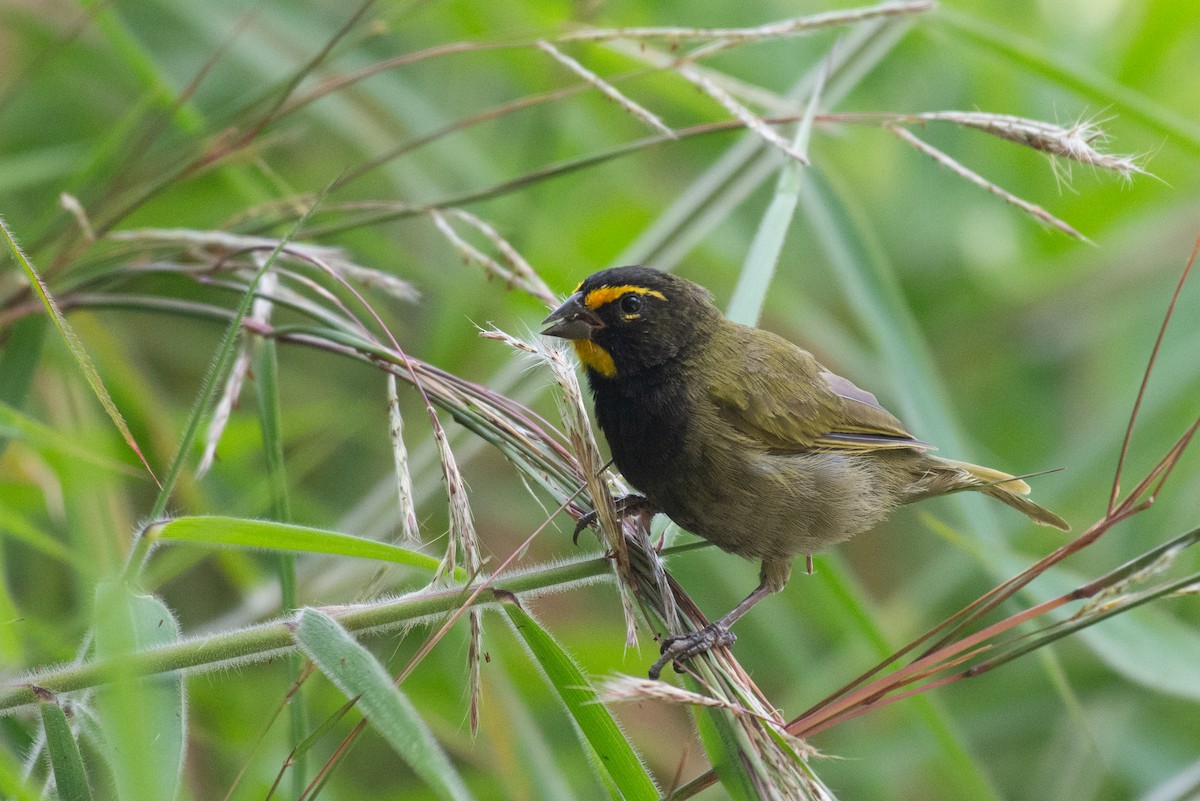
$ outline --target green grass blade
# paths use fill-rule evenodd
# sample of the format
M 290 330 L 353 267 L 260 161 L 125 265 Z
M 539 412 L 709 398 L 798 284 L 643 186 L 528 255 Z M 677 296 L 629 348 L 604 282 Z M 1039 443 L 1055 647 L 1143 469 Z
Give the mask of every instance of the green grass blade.
M 734 801 L 759 801 L 760 797 L 752 784 L 749 773 L 742 764 L 736 727 L 725 710 L 703 707 L 695 708 L 695 718 L 701 741 L 723 788 Z M 702 691 L 693 686 L 692 691 Z
M 41 716 L 46 738 L 46 742 L 54 775 L 57 794 L 60 801 L 89 801 L 93 798 L 79 748 L 64 711 L 57 703 L 46 701 L 41 704 Z
M 390 544 L 337 532 L 290 524 L 252 519 L 216 516 L 192 516 L 177 518 L 151 527 L 146 535 L 156 540 L 298 552 L 320 553 L 392 562 L 431 571 L 437 570 L 439 559 Z
M 13 258 L 23 269 L 35 294 L 42 304 L 92 390 L 125 441 L 138 457 L 151 477 L 158 480 L 133 436 L 126 422 L 105 387 L 94 364 L 83 345 L 71 327 L 33 265 L 22 250 L 5 222 L 0 217 L 0 231 Z
M 393 683 L 388 673 L 375 657 L 330 617 L 314 609 L 306 609 L 301 614 L 295 633 L 297 645 L 348 698 L 358 698 L 358 705 L 374 728 L 412 769 L 440 798 L 458 801 L 472 798 L 461 778 L 410 701 Z
M 609 712 L 598 700 L 596 691 L 579 666 L 536 620 L 516 603 L 506 602 L 504 609 L 514 629 L 526 645 L 561 701 L 577 725 L 585 741 L 595 754 L 595 763 L 606 786 L 618 788 L 623 799 L 659 799 L 659 792 L 637 754 Z
M 277 347 L 273 339 L 263 339 L 252 344 L 257 405 L 271 495 L 271 505 L 275 519 L 284 523 L 290 523 L 292 518 L 283 448 L 282 413 L 279 392 Z M 293 794 L 299 798 L 303 793 L 307 775 L 307 751 L 300 748 L 305 736 L 307 709 L 304 692 L 301 687 L 288 705 L 293 762 L 290 767 L 293 779 Z M 277 570 L 279 578 L 281 606 L 284 613 L 290 613 L 298 609 L 297 590 L 296 557 L 291 553 L 280 553 L 277 558 Z M 303 667 L 303 660 L 297 653 L 289 654 L 289 669 L 293 679 L 298 678 Z
M 150 677 L 134 676 L 128 657 L 136 653 L 175 643 L 180 637 L 177 622 L 163 603 L 153 596 L 137 595 L 122 583 L 106 583 L 98 587 L 95 624 L 97 656 L 111 665 L 111 682 L 98 690 L 95 699 L 98 718 L 119 796 L 123 801 L 172 801 L 179 789 L 185 747 L 186 707 L 182 676 L 177 671 Z
M 732 320 L 748 325 L 757 323 L 798 203 L 803 165 L 792 159 L 783 162 L 772 199 L 762 219 L 745 260 L 727 310 L 727 316 Z M 814 116 L 821 97 L 822 84 L 818 83 L 811 96 L 804 115 L 791 144 L 795 151 L 807 155 Z
M 575 795 L 556 755 L 564 753 L 555 747 L 561 744 L 533 713 L 533 705 L 527 699 L 540 697 L 540 688 L 526 681 L 527 676 L 517 665 L 505 666 L 505 660 L 496 659 L 494 652 L 488 679 L 489 703 L 484 706 L 484 731 L 492 729 L 488 717 L 503 719 L 504 730 L 511 733 L 510 747 L 501 751 L 497 774 L 503 787 L 497 789 L 508 797 L 527 798 L 531 801 L 558 801 Z M 518 685 L 524 694 L 518 692 Z

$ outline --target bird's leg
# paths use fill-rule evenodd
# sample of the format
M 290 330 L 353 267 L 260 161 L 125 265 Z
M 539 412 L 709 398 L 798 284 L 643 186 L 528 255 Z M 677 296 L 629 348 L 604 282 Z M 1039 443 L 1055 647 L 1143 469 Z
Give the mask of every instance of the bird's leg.
M 760 571 L 760 583 L 754 590 L 723 617 L 694 632 L 665 638 L 661 646 L 661 657 L 650 667 L 649 674 L 650 679 L 658 679 L 662 670 L 667 664 L 685 661 L 699 654 L 720 646 L 728 646 L 737 640 L 729 628 L 756 604 L 769 595 L 782 589 L 791 574 L 791 559 L 773 560 L 764 559 Z
M 635 514 L 652 513 L 656 511 L 650 501 L 643 496 L 636 494 L 630 494 L 614 500 L 619 519 Z M 580 533 L 586 528 L 595 524 L 598 519 L 598 514 L 594 510 L 581 516 L 577 522 L 573 534 L 573 543 L 577 545 Z

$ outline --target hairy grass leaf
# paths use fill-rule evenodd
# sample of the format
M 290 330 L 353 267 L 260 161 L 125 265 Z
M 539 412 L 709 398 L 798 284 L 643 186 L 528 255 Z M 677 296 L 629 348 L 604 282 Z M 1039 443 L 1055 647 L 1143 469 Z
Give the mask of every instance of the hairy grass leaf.
M 439 563 L 437 559 L 409 549 L 342 533 L 278 522 L 217 516 L 198 516 L 177 518 L 152 526 L 148 532 L 148 536 L 165 541 L 187 542 L 217 546 L 232 546 L 284 551 L 319 553 L 393 562 L 428 570 L 436 570 Z
M 137 677 L 131 669 L 130 655 L 175 643 L 179 636 L 178 624 L 166 606 L 156 597 L 136 594 L 120 582 L 107 582 L 98 587 L 95 626 L 97 655 L 110 665 L 110 682 L 98 691 L 95 702 L 108 758 L 120 797 L 125 801 L 170 801 L 176 797 L 179 787 L 186 743 L 186 706 L 182 675 L 176 672 L 146 677 Z
M 357 698 L 359 706 L 372 726 L 421 779 L 441 798 L 451 801 L 464 801 L 471 796 L 461 778 L 408 698 L 394 685 L 386 670 L 370 652 L 358 643 L 333 619 L 315 609 L 305 609 L 294 632 L 299 647 L 348 698 Z
M 78 744 L 62 707 L 52 701 L 46 701 L 41 704 L 41 716 L 55 781 L 55 787 L 60 801 L 90 801 L 93 797 Z
M 658 799 L 659 793 L 640 758 L 607 709 L 600 703 L 595 688 L 576 662 L 538 622 L 518 604 L 512 601 L 504 603 L 504 610 L 517 634 L 525 643 L 560 700 L 570 714 L 593 757 L 593 764 L 601 777 L 611 781 L 624 799 Z

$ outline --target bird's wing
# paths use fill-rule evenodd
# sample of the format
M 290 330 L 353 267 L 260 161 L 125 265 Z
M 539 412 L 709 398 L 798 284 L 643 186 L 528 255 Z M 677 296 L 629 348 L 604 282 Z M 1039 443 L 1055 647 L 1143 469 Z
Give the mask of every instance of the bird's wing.
M 741 335 L 721 345 L 719 356 L 726 364 L 721 380 L 710 383 L 709 395 L 721 417 L 753 442 L 771 450 L 792 451 L 828 450 L 857 452 L 898 448 L 931 449 L 914 438 L 897 418 L 883 408 L 872 394 L 861 389 L 848 380 L 825 369 L 810 353 L 775 335 L 752 329 L 742 329 Z

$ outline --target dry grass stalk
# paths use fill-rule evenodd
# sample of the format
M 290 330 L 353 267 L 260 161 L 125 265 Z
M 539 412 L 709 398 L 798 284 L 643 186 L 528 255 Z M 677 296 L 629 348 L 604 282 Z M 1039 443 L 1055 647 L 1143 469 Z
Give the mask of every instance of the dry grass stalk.
M 949 111 L 945 112 L 931 112 L 914 115 L 912 119 L 926 121 L 944 121 L 980 130 L 1003 139 L 1058 157 L 1115 173 L 1129 180 L 1133 174 L 1149 174 L 1138 165 L 1135 156 L 1104 153 L 1093 147 L 1093 143 L 1107 141 L 1107 135 L 1095 122 L 1082 120 L 1068 127 L 1042 121 L 1009 115 L 974 112 Z
M 936 6 L 935 2 L 890 2 L 861 8 L 828 12 L 784 20 L 759 26 L 739 28 L 655 27 L 632 27 L 605 29 L 590 29 L 571 32 L 555 38 L 554 42 L 587 41 L 604 41 L 618 39 L 666 39 L 674 42 L 691 41 L 720 41 L 726 47 L 774 39 L 795 37 L 830 27 L 853 25 L 877 18 L 905 16 L 930 10 Z
M 483 657 L 482 640 L 482 628 L 481 613 L 479 609 L 473 607 L 469 613 L 469 638 L 468 657 L 469 679 L 469 723 L 472 736 L 477 735 L 479 727 L 479 715 L 482 691 L 481 666 Z
M 971 170 L 947 154 L 923 141 L 906 129 L 889 124 L 886 128 L 904 141 L 958 175 L 1015 206 L 1031 216 L 1072 237 L 1085 241 L 1091 241 L 1064 221 L 1056 217 L 1041 207 L 1014 195 Z
M 805 166 L 809 163 L 806 155 L 795 149 L 789 141 L 777 133 L 760 117 L 739 102 L 723 88 L 719 86 L 710 78 L 689 64 L 680 64 L 676 69 L 677 73 L 696 86 L 715 100 L 753 132 L 769 144 Z
M 560 391 L 554 396 L 565 425 L 568 441 L 582 472 L 598 518 L 600 529 L 612 558 L 617 577 L 626 629 L 626 647 L 635 647 L 637 643 L 637 626 L 634 611 L 634 582 L 628 549 L 609 483 L 606 479 L 606 467 L 594 438 L 576 373 L 560 346 L 540 340 L 532 345 L 549 369 Z
M 415 498 L 409 466 L 408 453 L 403 436 L 403 420 L 400 409 L 395 374 L 388 372 L 386 379 L 387 402 L 389 414 L 389 433 L 392 441 L 403 542 L 413 545 L 420 541 L 419 529 L 415 506 Z
M 152 249 L 164 246 L 179 246 L 198 263 L 211 268 L 238 267 L 243 255 L 261 251 L 272 252 L 280 245 L 278 238 L 238 234 L 212 230 L 146 228 L 108 232 L 104 240 L 130 243 L 140 249 Z M 419 293 L 412 284 L 384 271 L 357 264 L 348 259 L 343 248 L 302 242 L 288 241 L 280 251 L 278 260 L 307 264 L 319 263 L 326 272 L 365 287 L 376 289 L 398 299 L 409 302 L 419 300 Z
M 535 45 L 588 83 L 594 86 L 634 117 L 659 133 L 674 139 L 677 135 L 658 116 L 626 96 L 576 60 L 565 54 L 545 40 L 539 40 Z

